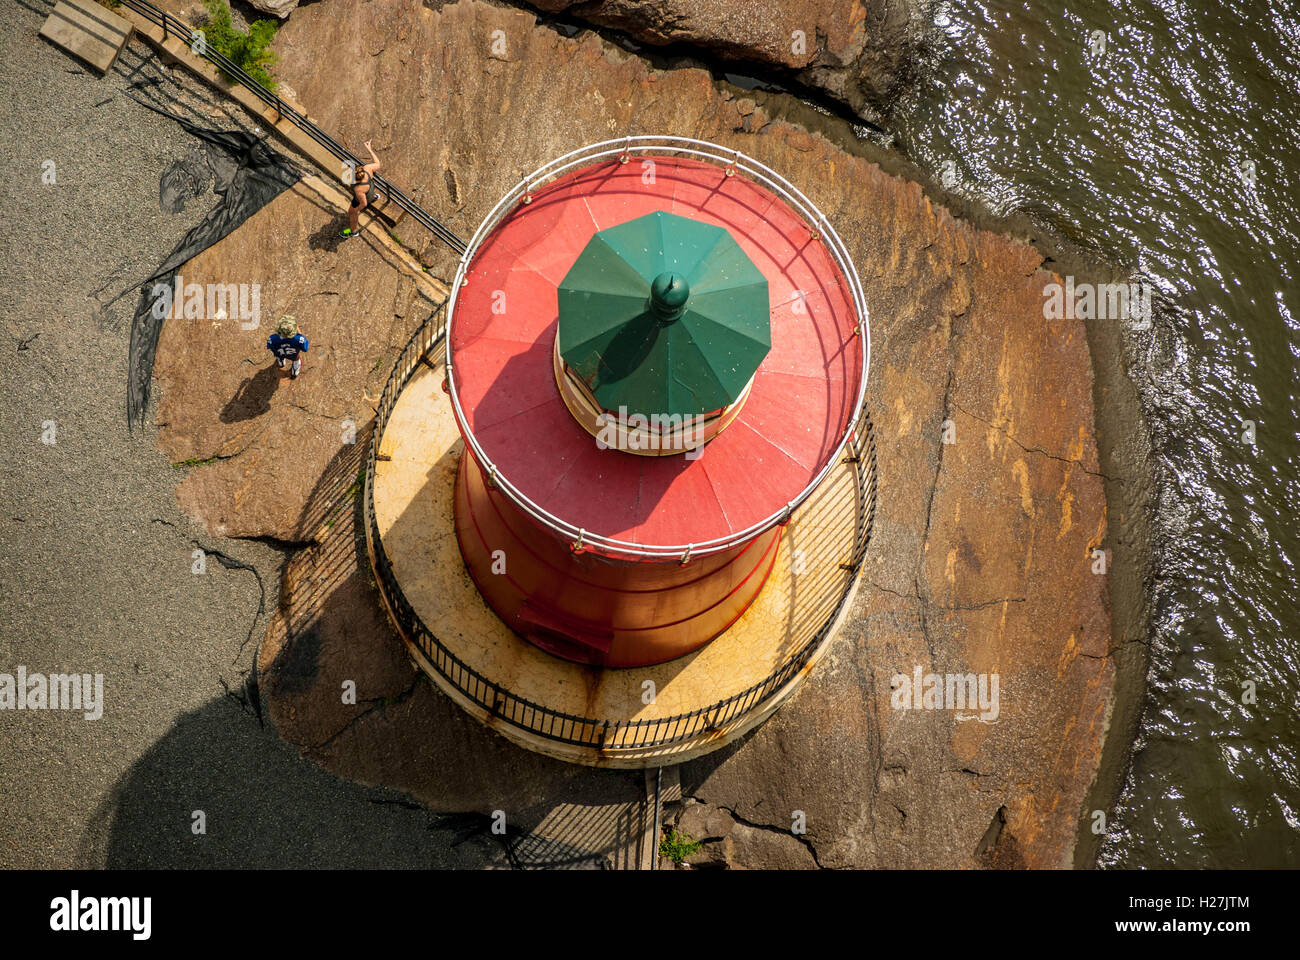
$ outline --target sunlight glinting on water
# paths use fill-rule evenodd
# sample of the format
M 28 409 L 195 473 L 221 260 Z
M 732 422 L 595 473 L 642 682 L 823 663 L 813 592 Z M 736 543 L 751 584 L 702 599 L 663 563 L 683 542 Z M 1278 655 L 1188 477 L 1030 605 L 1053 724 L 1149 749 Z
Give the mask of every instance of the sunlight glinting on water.
M 1034 0 L 951 0 L 940 5 L 933 72 L 897 113 L 901 147 L 955 193 L 978 200 L 998 214 L 1023 212 L 1152 282 L 1166 302 L 1151 333 L 1133 340 L 1131 374 L 1139 385 L 1155 447 L 1158 517 L 1148 698 L 1133 760 L 1099 858 L 1105 866 L 1300 865 L 1300 771 L 1295 744 L 1300 741 L 1300 620 L 1294 579 L 1300 552 L 1300 433 L 1296 362 L 1300 354 L 1300 293 L 1295 280 L 1300 163 L 1300 6 L 1293 0 L 1271 0 L 1241 9 L 1209 0 Z

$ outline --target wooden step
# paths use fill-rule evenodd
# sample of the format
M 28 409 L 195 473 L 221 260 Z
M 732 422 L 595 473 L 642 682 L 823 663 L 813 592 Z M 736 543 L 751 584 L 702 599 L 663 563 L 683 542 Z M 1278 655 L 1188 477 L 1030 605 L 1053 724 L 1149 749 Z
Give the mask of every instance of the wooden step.
M 103 73 L 110 69 L 130 36 L 132 28 L 128 22 L 92 0 L 59 0 L 39 32 L 41 36 Z

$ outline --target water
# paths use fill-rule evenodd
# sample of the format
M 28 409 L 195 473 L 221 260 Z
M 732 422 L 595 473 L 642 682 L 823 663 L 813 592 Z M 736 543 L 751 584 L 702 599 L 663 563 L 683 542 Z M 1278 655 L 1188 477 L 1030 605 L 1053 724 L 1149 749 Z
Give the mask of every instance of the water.
M 1159 507 L 1149 690 L 1132 767 L 1102 845 L 1099 863 L 1114 867 L 1300 866 L 1300 620 L 1296 566 L 1300 559 L 1297 399 L 1300 352 L 1300 217 L 1300 0 L 1246 0 L 1245 4 L 1138 0 L 952 0 L 939 4 L 939 47 L 931 73 L 897 115 L 898 146 L 948 185 L 1001 213 L 1021 211 L 1150 280 L 1170 305 L 1149 334 L 1134 334 L 1137 379 L 1156 445 Z

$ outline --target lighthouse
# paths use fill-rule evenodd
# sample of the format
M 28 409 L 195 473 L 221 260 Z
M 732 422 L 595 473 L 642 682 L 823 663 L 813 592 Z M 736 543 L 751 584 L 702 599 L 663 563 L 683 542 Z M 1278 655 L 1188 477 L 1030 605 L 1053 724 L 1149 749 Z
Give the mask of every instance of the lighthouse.
M 683 138 L 643 137 L 592 145 L 535 170 L 502 198 L 470 241 L 445 308 L 408 345 L 380 404 L 367 483 L 368 542 L 384 604 L 416 661 L 460 706 L 520 745 L 584 764 L 633 766 L 674 762 L 713 749 L 761 721 L 797 686 L 832 639 L 854 590 L 874 507 L 874 460 L 864 406 L 870 331 L 860 282 L 833 226 L 787 179 L 735 151 Z

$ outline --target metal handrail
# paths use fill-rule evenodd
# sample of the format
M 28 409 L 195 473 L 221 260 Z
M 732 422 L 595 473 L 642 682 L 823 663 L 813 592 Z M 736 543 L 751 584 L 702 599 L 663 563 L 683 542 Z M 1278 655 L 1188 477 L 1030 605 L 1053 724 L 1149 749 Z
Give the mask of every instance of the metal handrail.
M 871 420 L 865 406 L 860 407 L 848 436 L 849 461 L 855 466 L 858 507 L 855 519 L 855 546 L 839 601 L 812 637 L 788 661 L 761 681 L 728 698 L 690 712 L 657 719 L 609 721 L 556 711 L 517 695 L 467 666 L 430 631 L 403 593 L 383 544 L 374 511 L 374 478 L 379 449 L 395 402 L 424 356 L 439 361 L 446 343 L 447 302 L 439 306 L 412 335 L 391 370 L 378 405 L 367 458 L 363 510 L 373 570 L 392 623 L 405 640 L 414 644 L 437 673 L 476 706 L 513 727 L 556 742 L 600 749 L 607 753 L 655 748 L 686 741 L 710 729 L 714 731 L 774 696 L 808 663 L 844 610 L 872 535 L 877 498 L 875 442 Z
M 207 59 L 269 106 L 274 107 L 280 117 L 285 118 L 354 171 L 363 161 L 340 144 L 310 120 L 256 80 L 240 67 L 205 42 L 199 49 L 191 48 L 192 52 Z M 418 205 L 387 179 L 375 174 L 371 179 L 377 188 L 456 253 L 463 254 L 467 248 L 465 242 L 448 228 Z M 171 33 L 191 45 L 200 31 L 145 0 L 121 0 L 122 4 L 161 28 L 166 40 Z M 334 171 L 325 171 L 332 176 Z
M 696 139 L 664 135 L 626 137 L 592 144 L 554 159 L 521 180 L 502 197 L 481 223 L 462 254 L 448 303 L 448 323 L 454 323 L 457 298 L 474 257 L 483 241 L 514 209 L 517 201 L 531 202 L 533 191 L 569 171 L 613 156 L 623 162 L 634 153 L 695 157 L 725 165 L 729 175 L 738 170 L 774 191 L 795 209 L 823 242 L 846 279 L 856 315 L 855 327 L 861 346 L 861 376 L 853 409 L 863 409 L 870 358 L 869 314 L 860 280 L 845 244 L 821 211 L 800 191 L 777 172 L 740 152 Z M 449 338 L 446 348 L 447 383 L 458 427 L 481 468 L 520 509 L 551 530 L 570 540 L 581 536 L 587 546 L 600 548 L 612 554 L 635 558 L 701 557 L 734 548 L 785 520 L 822 482 L 844 451 L 854 430 L 852 421 L 818 473 L 793 500 L 763 520 L 728 536 L 691 544 L 647 545 L 594 534 L 558 517 L 531 500 L 498 469 L 480 445 L 461 406 L 456 385 L 454 359 Z

